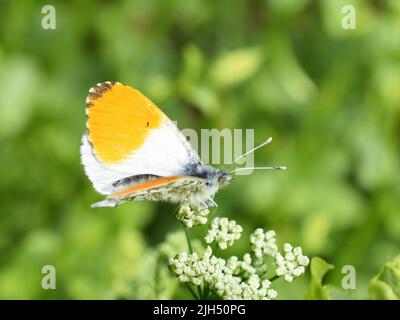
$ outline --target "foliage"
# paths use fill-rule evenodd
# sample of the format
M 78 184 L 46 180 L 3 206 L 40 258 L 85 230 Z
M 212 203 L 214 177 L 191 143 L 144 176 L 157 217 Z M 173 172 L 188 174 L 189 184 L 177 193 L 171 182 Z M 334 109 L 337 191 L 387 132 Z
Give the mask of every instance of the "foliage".
M 276 233 L 271 230 L 266 232 L 260 227 L 250 235 L 251 250 L 243 255 L 242 260 L 235 256 L 231 256 L 226 260 L 216 255 L 215 251 L 225 250 L 241 237 L 243 228 L 233 220 L 216 217 L 212 221 L 204 239 L 208 245 L 201 255 L 193 250 L 189 233 L 190 227 L 184 225 L 189 252 L 183 251 L 169 260 L 169 267 L 174 276 L 188 287 L 194 298 L 199 299 L 215 299 L 236 300 L 240 299 L 267 300 L 275 299 L 279 293 L 271 286 L 273 281 L 282 278 L 287 282 L 291 282 L 305 273 L 305 269 L 309 263 L 309 258 L 304 256 L 300 247 L 293 248 L 288 242 L 283 245 L 283 253 L 279 252 L 276 242 Z M 203 216 L 197 210 L 186 214 Z M 210 245 L 214 245 L 214 251 Z M 197 295 L 193 287 L 197 289 Z
M 369 287 L 370 299 L 400 300 L 400 255 L 392 261 L 386 263 L 381 272 L 370 281 Z
M 326 300 L 330 299 L 330 296 L 328 286 L 322 284 L 323 279 L 326 274 L 330 270 L 334 268 L 334 266 L 326 262 L 322 259 L 318 257 L 314 257 L 311 261 L 311 267 L 310 265 L 311 275 L 311 285 L 309 291 L 307 295 L 307 299 L 311 299 Z

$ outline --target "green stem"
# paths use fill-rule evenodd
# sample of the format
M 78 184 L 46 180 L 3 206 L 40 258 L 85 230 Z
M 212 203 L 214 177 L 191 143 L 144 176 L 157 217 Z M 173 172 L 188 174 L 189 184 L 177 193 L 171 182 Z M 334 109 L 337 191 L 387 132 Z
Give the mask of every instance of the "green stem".
M 209 288 L 207 284 L 205 284 L 204 293 L 204 298 L 206 301 L 209 297 L 211 292 L 209 289 Z
M 191 287 L 190 284 L 186 283 L 186 286 L 191 293 L 193 297 L 197 300 L 199 300 L 199 298 Z
M 188 228 L 184 227 L 185 233 L 186 238 L 188 247 L 190 254 L 193 254 L 193 250 L 192 246 L 189 232 Z M 190 286 L 191 285 L 187 285 L 188 288 L 192 294 L 197 300 L 202 299 L 203 294 L 200 286 L 197 287 L 198 291 L 198 295 L 196 295 Z
M 189 251 L 192 255 L 193 254 L 193 250 L 190 237 L 189 233 L 188 228 L 184 227 L 186 228 L 184 228 L 187 242 Z
M 270 282 L 272 282 L 278 279 L 280 276 L 276 275 L 269 279 Z

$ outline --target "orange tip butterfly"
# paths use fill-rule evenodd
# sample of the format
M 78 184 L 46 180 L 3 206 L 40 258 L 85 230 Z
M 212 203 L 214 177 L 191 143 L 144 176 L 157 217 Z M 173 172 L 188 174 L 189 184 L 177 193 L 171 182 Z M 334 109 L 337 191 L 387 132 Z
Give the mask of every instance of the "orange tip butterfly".
M 239 168 L 229 172 L 223 169 L 217 169 L 202 162 L 198 155 L 173 122 L 151 101 L 141 93 L 129 86 L 116 82 L 107 82 L 100 83 L 90 89 L 86 101 L 87 131 L 83 136 L 80 150 L 82 163 L 86 174 L 92 183 L 97 192 L 106 196 L 105 200 L 92 204 L 92 207 L 114 207 L 129 200 L 166 201 L 199 208 L 204 208 L 217 205 L 213 199 L 218 190 L 228 185 L 233 178 L 232 173 L 239 171 L 253 169 L 287 169 L 283 167 L 265 167 Z M 272 138 L 268 138 L 265 142 L 235 159 L 234 163 L 259 148 L 271 142 Z

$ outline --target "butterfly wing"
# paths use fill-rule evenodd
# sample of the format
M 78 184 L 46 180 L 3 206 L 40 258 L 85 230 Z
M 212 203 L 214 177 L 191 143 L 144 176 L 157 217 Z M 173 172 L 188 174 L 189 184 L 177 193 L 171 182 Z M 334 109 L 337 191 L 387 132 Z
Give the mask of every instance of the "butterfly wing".
M 146 97 L 138 91 L 130 87 L 117 82 L 104 82 L 90 89 L 86 102 L 87 128 L 87 134 L 82 137 L 81 158 L 87 175 L 98 192 L 107 195 L 116 191 L 114 182 L 131 176 L 142 175 L 150 175 L 166 177 L 179 175 L 188 164 L 201 162 L 197 154 L 172 121 L 154 104 Z
M 92 207 L 111 206 L 115 206 L 123 202 L 130 200 L 141 201 L 139 200 L 162 201 L 174 202 L 179 203 L 190 202 L 191 196 L 202 188 L 205 182 L 205 180 L 201 178 L 189 176 L 170 176 L 168 177 L 160 177 L 156 178 L 152 177 L 146 179 L 139 183 L 136 183 L 119 186 L 116 191 L 112 193 L 103 201 L 93 204 Z

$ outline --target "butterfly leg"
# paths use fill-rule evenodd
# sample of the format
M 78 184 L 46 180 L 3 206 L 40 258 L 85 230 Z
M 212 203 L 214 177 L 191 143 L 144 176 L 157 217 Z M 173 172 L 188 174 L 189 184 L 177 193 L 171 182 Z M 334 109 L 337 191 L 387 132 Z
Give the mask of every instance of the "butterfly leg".
M 214 199 L 210 197 L 210 198 L 207 199 L 207 205 L 210 207 L 218 207 L 218 204 L 213 200 Z
M 195 215 L 200 213 L 206 210 L 208 210 L 208 207 L 206 203 L 204 202 L 202 202 L 198 205 L 189 205 L 189 206 L 191 213 Z
M 207 203 L 203 201 L 203 202 L 200 203 L 203 205 L 203 208 L 199 208 L 193 213 L 199 213 L 205 210 L 209 210 L 210 207 L 213 208 L 212 213 L 210 210 L 211 214 L 215 214 L 215 213 L 218 208 L 217 202 L 216 204 L 211 198 L 209 199 L 208 198 Z M 211 204 L 210 201 L 210 199 L 212 200 Z
M 208 206 L 206 202 L 202 201 L 201 204 L 203 207 L 203 208 L 198 209 L 201 211 L 209 209 L 208 208 Z
M 210 211 L 210 215 L 214 215 L 214 217 L 218 208 L 218 206 L 215 206 L 211 212 Z

